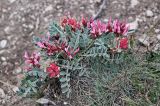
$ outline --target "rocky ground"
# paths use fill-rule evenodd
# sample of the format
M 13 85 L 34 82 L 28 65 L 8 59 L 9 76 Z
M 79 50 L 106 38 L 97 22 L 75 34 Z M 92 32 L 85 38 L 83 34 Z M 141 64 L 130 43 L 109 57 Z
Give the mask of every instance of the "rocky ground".
M 31 40 L 33 35 L 39 35 L 42 31 L 46 31 L 49 23 L 54 20 L 58 20 L 67 13 L 70 12 L 72 16 L 79 18 L 78 17 L 82 15 L 89 17 L 94 16 L 97 12 L 101 4 L 101 0 L 40 0 L 0 0 L 0 106 L 34 106 L 35 103 L 34 100 L 27 99 L 23 99 L 15 94 L 15 90 L 17 85 L 18 80 L 17 75 L 23 71 L 20 66 L 23 62 L 22 56 L 24 51 L 26 50 L 30 51 L 34 50 Z M 154 44 L 160 40 L 160 24 L 156 25 L 151 32 L 147 34 L 142 34 L 148 31 L 160 18 L 160 0 L 106 0 L 107 2 L 103 9 L 101 19 L 107 22 L 107 18 L 111 17 L 115 18 L 126 19 L 130 24 L 132 28 L 137 30 L 136 35 L 140 42 L 145 46 L 152 44 Z M 152 49 L 157 50 L 160 48 L 160 44 L 158 44 Z M 143 39 L 148 36 L 146 40 Z M 75 106 L 74 104 L 71 105 Z

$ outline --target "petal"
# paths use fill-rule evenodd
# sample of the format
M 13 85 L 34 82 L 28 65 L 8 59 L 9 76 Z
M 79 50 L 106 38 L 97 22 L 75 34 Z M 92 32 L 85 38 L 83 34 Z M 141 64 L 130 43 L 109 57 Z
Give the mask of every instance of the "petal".
M 25 59 L 28 59 L 29 57 L 28 53 L 29 52 L 25 51 L 24 56 Z
M 50 67 L 47 67 L 46 71 L 49 73 L 52 73 L 53 71 L 54 70 Z
M 41 48 L 46 48 L 44 45 L 44 43 L 40 42 L 35 43 Z
M 49 74 L 50 78 L 52 78 L 56 76 L 54 72 Z

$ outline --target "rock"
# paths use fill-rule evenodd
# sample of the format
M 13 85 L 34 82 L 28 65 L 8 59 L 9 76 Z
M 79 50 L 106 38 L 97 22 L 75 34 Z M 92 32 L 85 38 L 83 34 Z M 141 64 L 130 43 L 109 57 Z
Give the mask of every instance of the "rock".
M 159 33 L 160 31 L 160 29 L 155 29 L 155 33 Z
M 1 40 L 0 43 L 0 48 L 5 48 L 7 44 L 7 40 Z
M 8 26 L 4 28 L 4 30 L 6 34 L 10 34 L 12 30 L 12 28 Z
M 5 62 L 2 63 L 3 66 L 6 66 L 7 64 L 6 60 Z
M 7 102 L 4 100 L 2 100 L 2 104 L 5 104 Z
M 96 3 L 100 3 L 102 1 L 100 0 L 95 0 Z
M 150 44 L 148 40 L 150 39 L 146 36 L 148 35 L 145 35 L 141 37 L 138 39 L 139 42 L 145 46 L 149 46 Z
M 66 105 L 69 103 L 65 102 L 62 104 Z
M 15 70 L 16 74 L 18 74 L 22 72 L 22 69 L 19 67 Z
M 16 94 L 17 92 L 18 90 L 19 92 L 19 88 L 17 87 L 13 87 L 12 89 Z
M 133 8 L 140 2 L 137 0 L 131 0 L 131 5 L 130 3 L 131 8 Z
M 46 104 L 50 103 L 54 105 L 56 105 L 54 102 L 48 99 L 44 98 L 41 98 L 39 99 L 35 102 L 42 104 Z
M 1 87 L 0 90 L 0 96 L 1 98 L 5 98 L 5 94 L 3 89 Z
M 160 33 L 158 36 L 157 34 L 157 39 L 160 40 Z
M 46 7 L 45 12 L 50 11 L 53 9 L 52 5 L 50 5 Z
M 1 57 L 2 62 L 3 61 L 6 61 L 6 58 L 5 57 Z
M 151 17 L 153 16 L 153 12 L 151 10 L 147 10 L 146 12 L 146 16 Z
M 119 13 L 115 13 L 116 18 L 117 17 L 120 17 L 122 15 Z
M 138 29 L 138 20 L 137 18 L 134 22 L 128 23 L 129 27 L 130 30 L 134 30 Z
M 160 50 L 160 44 L 156 44 L 154 48 L 153 49 L 154 52 L 156 52 Z
M 10 3 L 12 3 L 16 1 L 17 0 L 9 0 Z
M 28 27 L 29 29 L 33 29 L 35 27 L 31 24 L 29 24 Z

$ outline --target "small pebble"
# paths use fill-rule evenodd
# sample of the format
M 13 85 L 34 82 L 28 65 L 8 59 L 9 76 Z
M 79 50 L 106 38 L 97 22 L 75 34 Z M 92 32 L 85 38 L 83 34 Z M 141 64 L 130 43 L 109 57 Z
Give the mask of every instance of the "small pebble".
M 46 7 L 45 12 L 50 11 L 53 9 L 52 5 L 50 5 Z
M 10 3 L 12 3 L 16 1 L 17 0 L 9 0 Z
M 157 39 L 160 40 L 160 33 L 158 36 L 157 34 Z
M 148 17 L 152 17 L 153 16 L 153 12 L 151 10 L 147 10 L 146 13 L 146 14 Z
M 1 98 L 5 98 L 5 94 L 3 89 L 1 87 L 0 90 L 0 96 Z
M 5 57 L 1 57 L 2 62 L 3 61 L 6 61 L 6 58 Z
M 149 46 L 150 44 L 148 40 L 150 39 L 146 36 L 148 35 L 144 35 L 138 39 L 139 42 L 145 46 Z
M 155 33 L 159 33 L 160 31 L 160 29 L 155 29 Z
M 16 94 L 17 92 L 18 90 L 19 92 L 19 88 L 17 87 L 13 87 L 12 89 Z
M 140 2 L 137 0 L 131 0 L 131 6 L 130 4 L 131 8 L 133 8 Z
M 15 72 L 17 73 L 15 74 L 18 74 L 22 72 L 22 70 L 19 66 L 19 68 L 17 68 Z
M 0 48 L 5 48 L 7 44 L 7 40 L 1 40 L 0 43 Z

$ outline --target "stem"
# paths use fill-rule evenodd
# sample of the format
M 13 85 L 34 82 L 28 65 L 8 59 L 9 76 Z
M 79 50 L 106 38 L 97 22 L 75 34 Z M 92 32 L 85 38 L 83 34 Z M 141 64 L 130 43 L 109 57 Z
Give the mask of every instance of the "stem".
M 81 55 L 85 53 L 91 48 L 95 41 L 96 40 L 92 40 L 90 44 L 88 46 L 85 51 L 81 53 Z

